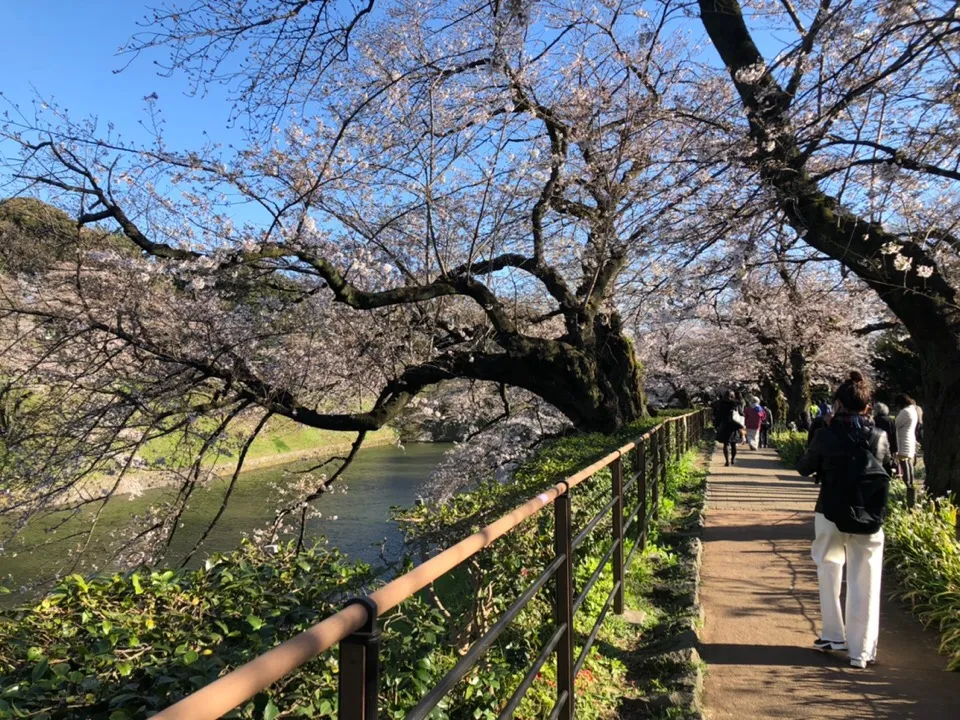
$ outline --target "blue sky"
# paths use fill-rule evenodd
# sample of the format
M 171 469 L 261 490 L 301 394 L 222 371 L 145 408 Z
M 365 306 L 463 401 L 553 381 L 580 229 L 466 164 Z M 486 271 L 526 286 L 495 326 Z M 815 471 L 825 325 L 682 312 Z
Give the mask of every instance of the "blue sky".
M 113 72 L 126 64 L 128 57 L 117 54 L 118 48 L 135 32 L 149 5 L 159 5 L 158 0 L 36 0 L 6 0 L 2 5 L 3 20 L 0 47 L 0 89 L 7 102 L 18 104 L 26 115 L 32 116 L 31 104 L 38 96 L 45 100 L 52 99 L 76 120 L 91 114 L 115 123 L 128 139 L 136 139 L 140 122 L 145 116 L 145 96 L 156 92 L 166 125 L 166 135 L 172 147 L 193 147 L 202 142 L 204 129 L 217 140 L 229 140 L 239 137 L 239 131 L 227 131 L 229 104 L 221 88 L 211 88 L 205 98 L 185 95 L 186 82 L 182 75 L 169 78 L 159 77 L 152 61 L 165 59 L 161 53 L 140 57 L 120 74 Z

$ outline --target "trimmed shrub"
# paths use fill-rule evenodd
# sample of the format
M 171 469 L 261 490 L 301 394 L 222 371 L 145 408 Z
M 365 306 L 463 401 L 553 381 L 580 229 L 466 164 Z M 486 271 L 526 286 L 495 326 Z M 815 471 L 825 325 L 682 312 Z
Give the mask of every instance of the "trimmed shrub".
M 784 465 L 790 468 L 795 468 L 797 462 L 802 455 L 806 448 L 807 442 L 807 432 L 790 430 L 778 430 L 771 433 L 770 438 L 772 444 L 777 450 Z

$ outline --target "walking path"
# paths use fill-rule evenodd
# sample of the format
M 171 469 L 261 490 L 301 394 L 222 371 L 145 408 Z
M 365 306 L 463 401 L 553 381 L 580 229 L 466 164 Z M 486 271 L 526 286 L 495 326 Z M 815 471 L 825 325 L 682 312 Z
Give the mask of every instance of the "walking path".
M 937 639 L 894 601 L 883 602 L 878 663 L 863 671 L 851 668 L 844 653 L 820 654 L 810 648 L 819 631 L 819 608 L 815 567 L 810 557 L 816 487 L 807 479 L 781 467 L 773 449 L 739 453 L 736 466 L 725 469 L 721 453 L 714 452 L 708 482 L 701 597 L 705 612 L 701 654 L 707 664 L 704 703 L 708 720 L 770 718 L 789 720 L 793 718 L 877 718 L 960 719 L 960 674 L 945 672 L 946 659 L 936 653 Z

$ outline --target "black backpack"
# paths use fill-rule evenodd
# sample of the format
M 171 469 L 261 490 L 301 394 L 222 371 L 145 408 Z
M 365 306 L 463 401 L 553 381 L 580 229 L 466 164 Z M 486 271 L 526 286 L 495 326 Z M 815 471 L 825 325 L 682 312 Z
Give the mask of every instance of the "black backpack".
M 885 517 L 890 485 L 890 477 L 879 460 L 869 449 L 868 439 L 860 436 L 855 443 L 851 441 L 847 459 L 846 473 L 842 476 L 838 473 L 825 489 L 823 500 L 823 515 L 834 523 L 841 532 L 853 534 L 872 534 L 881 529 Z

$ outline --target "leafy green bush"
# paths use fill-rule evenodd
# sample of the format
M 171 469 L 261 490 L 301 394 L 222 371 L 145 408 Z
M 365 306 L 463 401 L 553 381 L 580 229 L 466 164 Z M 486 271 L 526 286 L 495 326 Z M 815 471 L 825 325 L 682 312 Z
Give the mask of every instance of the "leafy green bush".
M 785 430 L 777 430 L 771 433 L 770 438 L 772 444 L 777 450 L 784 465 L 790 468 L 795 468 L 797 462 L 802 455 L 806 448 L 807 442 L 807 433 L 802 431 Z
M 338 609 L 339 602 L 371 580 L 367 566 L 346 563 L 340 555 L 319 545 L 297 556 L 288 545 L 272 556 L 247 543 L 234 553 L 210 557 L 202 569 L 187 572 L 155 571 L 88 580 L 73 574 L 33 607 L 23 607 L 0 616 L 0 717 L 67 718 L 109 718 L 113 720 L 145 716 L 181 696 L 216 679 L 224 670 L 240 664 Z M 318 659 L 284 688 L 284 696 L 290 703 L 306 707 L 310 696 L 334 687 L 332 657 Z M 267 712 L 268 700 L 265 696 L 254 703 L 261 714 Z
M 426 557 L 435 548 L 443 547 L 484 526 L 545 486 L 573 473 L 660 423 L 661 417 L 635 422 L 613 436 L 596 433 L 570 436 L 546 443 L 535 456 L 517 468 L 509 485 L 492 480 L 479 483 L 474 492 L 459 494 L 444 504 L 428 503 L 398 511 L 396 515 L 411 547 L 422 547 Z M 529 585 L 553 556 L 553 513 L 543 511 L 510 533 L 508 554 L 494 548 L 472 559 L 457 577 L 456 587 L 438 583 L 439 602 L 464 619 L 454 637 L 465 646 L 475 641 Z M 551 594 L 542 591 L 485 657 L 488 663 L 496 657 L 503 687 L 514 688 L 526 672 L 530 657 L 535 657 L 553 630 Z M 594 651 L 586 663 L 585 681 L 578 680 L 578 717 L 587 719 L 605 716 L 613 710 L 624 670 L 614 653 Z M 583 528 L 611 498 L 611 476 L 608 468 L 572 490 L 573 528 Z M 587 537 L 575 553 L 575 587 L 579 590 L 587 583 L 612 542 L 609 519 Z M 579 640 L 586 636 L 592 628 L 614 583 L 608 567 L 585 599 L 574 621 Z M 546 717 L 556 698 L 549 685 L 555 681 L 555 670 L 548 664 L 521 707 L 517 717 Z M 475 705 L 457 689 L 449 698 L 459 717 L 484 716 L 493 710 L 487 698 Z M 633 454 L 623 460 L 625 482 L 635 471 Z M 637 502 L 636 487 L 626 505 L 627 513 Z M 669 493 L 663 497 L 663 518 L 669 513 Z M 671 478 L 679 471 L 675 463 L 670 465 Z M 601 633 L 601 638 L 609 641 L 615 639 Z
M 960 543 L 955 539 L 956 507 L 943 499 L 937 504 L 930 500 L 920 502 L 912 509 L 906 508 L 904 500 L 905 490 L 903 483 L 894 483 L 888 518 L 885 524 L 886 539 L 885 560 L 895 571 L 898 581 L 894 591 L 900 598 L 908 603 L 926 626 L 936 628 L 941 635 L 940 651 L 948 656 L 948 669 L 960 672 Z
M 146 717 L 334 612 L 348 596 L 360 594 L 376 582 L 368 566 L 351 562 L 321 544 L 297 555 L 288 544 L 271 554 L 245 543 L 237 552 L 211 557 L 204 568 L 193 571 L 148 571 L 91 580 L 72 575 L 38 603 L 0 614 L 0 717 L 124 720 Z M 381 619 L 381 715 L 399 719 L 458 661 L 460 651 L 470 645 L 535 578 L 553 555 L 552 513 L 545 511 L 530 519 L 505 539 Z M 519 467 L 511 484 L 487 482 L 443 505 L 426 504 L 396 512 L 413 545 L 425 557 L 491 520 L 560 477 L 568 475 L 639 434 L 657 421 L 639 422 L 614 436 L 575 435 L 545 444 L 536 457 Z M 509 697 L 553 629 L 552 583 L 547 585 L 436 711 L 439 718 L 488 718 Z M 228 716 L 238 718 L 335 717 L 337 708 L 337 654 L 329 650 Z M 578 678 L 578 716 L 587 720 L 609 715 L 619 698 L 626 673 L 615 648 L 625 630 L 613 617 L 601 633 L 604 649 L 594 648 Z M 610 473 L 605 471 L 573 490 L 575 527 L 581 528 L 610 499 Z M 576 551 L 576 588 L 584 586 L 611 543 L 609 520 L 604 520 Z M 544 668 L 516 717 L 541 717 L 555 700 L 556 671 L 551 661 Z M 575 622 L 579 643 L 587 636 L 613 584 L 608 567 L 583 603 Z M 670 470 L 678 478 L 687 461 Z M 627 461 L 625 478 L 634 470 Z

